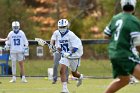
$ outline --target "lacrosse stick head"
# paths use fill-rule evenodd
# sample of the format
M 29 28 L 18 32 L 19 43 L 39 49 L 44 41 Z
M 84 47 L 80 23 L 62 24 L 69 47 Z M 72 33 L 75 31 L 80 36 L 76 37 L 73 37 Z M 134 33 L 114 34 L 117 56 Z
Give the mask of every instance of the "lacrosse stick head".
M 56 52 L 57 50 L 57 48 L 55 46 L 48 43 L 44 40 L 40 38 L 35 38 L 35 41 L 39 42 L 38 43 L 38 45 L 45 46 L 43 45 L 47 44 L 49 48 L 52 52 Z
M 40 38 L 35 38 L 35 41 L 39 42 L 38 43 L 38 45 L 44 46 L 46 43 L 47 42 Z

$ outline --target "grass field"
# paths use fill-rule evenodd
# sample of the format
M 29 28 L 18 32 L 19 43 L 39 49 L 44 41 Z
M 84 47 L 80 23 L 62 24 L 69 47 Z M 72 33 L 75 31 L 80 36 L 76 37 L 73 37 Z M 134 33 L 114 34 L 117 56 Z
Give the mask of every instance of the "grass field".
M 52 82 L 51 80 L 47 80 L 43 78 L 45 77 L 30 77 L 33 76 L 47 76 L 47 70 L 48 68 L 53 66 L 53 61 L 51 60 L 26 60 L 25 65 L 26 72 L 28 83 L 21 83 L 21 80 L 18 76 L 17 78 L 17 82 L 15 83 L 9 83 L 9 79 L 10 81 L 11 77 L 0 77 L 0 82 L 1 80 L 2 84 L 0 84 L 0 93 L 60 93 L 62 88 L 60 80 L 58 80 L 57 84 L 51 84 Z M 80 87 L 77 88 L 76 85 L 76 81 L 74 80 L 70 80 L 70 84 L 68 84 L 68 86 L 70 93 L 103 93 L 103 92 L 112 79 L 111 78 L 105 79 L 102 78 L 107 77 L 111 77 L 112 75 L 111 70 L 112 72 L 110 62 L 107 60 L 82 60 L 81 63 L 81 65 L 78 70 L 82 73 L 83 73 L 85 77 L 89 77 L 88 76 L 93 77 L 95 78 L 84 78 L 83 83 Z M 140 93 L 140 84 L 135 84 L 137 85 L 129 85 L 124 88 L 118 92 L 116 93 Z M 19 69 L 17 66 L 17 75 L 19 75 Z M 11 62 L 8 63 L 11 65 Z
M 6 77 L 2 77 L 1 79 L 0 77 L 0 82 L 1 80 L 2 84 L 0 84 L 0 93 L 60 93 L 61 91 L 61 85 L 60 80 L 56 83 L 58 84 L 52 84 L 50 83 L 53 81 L 49 80 L 44 79 L 44 77 L 27 77 L 28 83 L 22 83 L 20 82 L 20 78 L 17 78 L 17 82 L 15 83 L 9 83 L 9 80 L 12 78 Z M 76 81 L 74 80 L 70 80 L 70 84 L 68 84 L 68 86 L 70 93 L 103 93 L 103 92 L 107 86 L 108 84 L 112 79 L 86 79 L 86 77 L 83 81 L 83 84 L 79 87 L 77 89 L 76 85 Z M 140 84 L 135 84 L 137 85 L 129 85 L 124 88 L 118 92 L 116 93 L 140 93 Z
M 103 77 L 109 77 L 107 76 L 111 77 L 112 75 L 111 71 L 112 73 L 112 71 L 110 63 L 108 60 L 86 60 L 82 59 L 81 62 L 81 64 L 79 68 L 77 69 L 86 76 L 90 76 Z M 48 68 L 52 68 L 53 66 L 53 61 L 51 60 L 27 60 L 25 61 L 25 65 L 26 75 L 29 76 L 45 76 L 49 75 L 47 73 Z M 17 63 L 17 75 L 19 75 L 19 68 Z M 9 65 L 11 65 L 11 62 L 9 62 Z M 58 75 L 59 73 L 59 68 L 58 70 Z

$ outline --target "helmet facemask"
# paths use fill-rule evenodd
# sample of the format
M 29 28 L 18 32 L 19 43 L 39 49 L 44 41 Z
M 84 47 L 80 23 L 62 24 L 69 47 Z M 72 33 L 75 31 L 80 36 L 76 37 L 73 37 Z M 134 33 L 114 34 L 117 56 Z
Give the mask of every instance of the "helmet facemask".
M 19 30 L 19 26 L 14 26 L 12 27 L 13 31 L 18 31 Z
M 59 26 L 58 29 L 60 32 L 61 33 L 63 34 L 67 31 L 68 27 L 66 26 Z

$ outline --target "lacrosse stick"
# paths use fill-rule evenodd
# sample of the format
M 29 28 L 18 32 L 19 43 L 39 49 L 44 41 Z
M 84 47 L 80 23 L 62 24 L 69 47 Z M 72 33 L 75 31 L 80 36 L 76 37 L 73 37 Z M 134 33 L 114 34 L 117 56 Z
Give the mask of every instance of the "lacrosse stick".
M 37 41 L 39 45 L 43 46 L 46 45 L 50 48 L 48 49 L 50 49 L 54 52 L 58 51 L 57 50 L 55 46 L 50 44 L 44 40 L 40 38 L 35 38 L 35 41 Z
M 47 44 L 49 48 L 50 49 L 51 49 L 53 53 L 57 51 L 58 52 L 62 54 L 62 55 L 64 54 L 57 49 L 56 48 L 55 46 L 50 44 L 44 40 L 40 38 L 35 38 L 35 41 L 37 41 L 39 45 L 43 46 Z M 68 59 L 79 59 L 79 57 L 71 56 L 73 57 L 68 57 Z

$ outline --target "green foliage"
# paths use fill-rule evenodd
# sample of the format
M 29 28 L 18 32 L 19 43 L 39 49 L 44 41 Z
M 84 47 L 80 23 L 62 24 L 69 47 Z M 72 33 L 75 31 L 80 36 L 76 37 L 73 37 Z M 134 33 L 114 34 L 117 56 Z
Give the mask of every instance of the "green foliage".
M 73 21 L 70 26 L 70 30 L 72 30 L 77 36 L 81 38 L 81 34 L 83 31 L 83 24 L 80 20 L 79 22 L 79 19 L 77 19 Z
M 0 20 L 0 25 L 1 33 L 0 31 L 1 37 L 6 37 L 9 32 L 9 31 L 13 30 L 11 29 L 11 25 L 12 21 L 16 21 L 15 20 L 19 21 L 21 25 L 21 29 L 24 31 L 27 36 L 28 39 L 32 38 L 32 36 L 33 38 L 35 34 L 35 30 L 33 25 L 34 23 L 29 19 L 31 16 L 31 14 L 27 12 L 27 8 L 24 4 L 24 0 L 0 0 L 0 10 L 1 8 L 0 17 L 1 15 Z
M 90 45 L 84 45 L 84 51 L 83 58 L 92 60 L 96 60 L 101 59 L 99 60 L 104 59 L 108 59 L 108 53 L 107 48 L 108 44 L 92 44 Z

